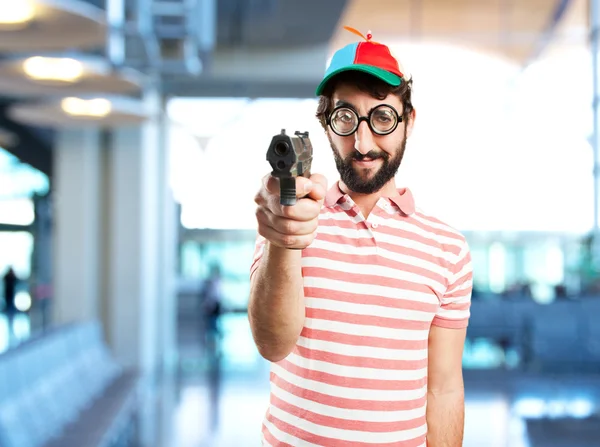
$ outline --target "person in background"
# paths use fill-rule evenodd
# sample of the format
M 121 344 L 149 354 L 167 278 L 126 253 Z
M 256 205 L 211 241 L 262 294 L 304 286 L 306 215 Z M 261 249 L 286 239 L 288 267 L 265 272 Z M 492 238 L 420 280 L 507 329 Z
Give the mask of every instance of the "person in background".
M 221 266 L 217 263 L 211 265 L 210 272 L 203 285 L 201 293 L 201 305 L 203 321 L 205 355 L 207 360 L 207 377 L 209 385 L 210 417 L 210 429 L 213 434 L 218 431 L 219 423 L 222 364 L 222 357 L 221 346 L 222 335 L 219 324 L 219 320 L 223 312 L 222 300 L 223 296 L 222 285 L 222 275 Z
M 17 310 L 15 304 L 16 290 L 18 282 L 18 278 L 13 268 L 9 267 L 7 272 L 3 278 L 4 293 L 5 307 L 5 312 L 8 319 L 8 324 L 11 331 L 12 331 L 13 323 Z
M 203 285 L 201 291 L 200 303 L 205 331 L 205 338 L 204 343 L 209 352 L 216 354 L 218 349 L 218 345 L 220 337 L 219 324 L 219 319 L 222 313 L 222 278 L 221 267 L 217 263 L 210 266 L 210 272 Z

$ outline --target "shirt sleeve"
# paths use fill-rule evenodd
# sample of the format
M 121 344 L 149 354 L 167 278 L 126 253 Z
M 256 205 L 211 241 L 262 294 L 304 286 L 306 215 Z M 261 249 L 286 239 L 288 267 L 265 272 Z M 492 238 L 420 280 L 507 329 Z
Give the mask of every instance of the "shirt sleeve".
M 255 245 L 254 253 L 252 262 L 250 268 L 250 277 L 251 279 L 253 274 L 254 274 L 258 267 L 264 251 L 266 239 L 262 235 L 257 235 Z
M 449 280 L 447 289 L 441 298 L 440 307 L 433 320 L 432 324 L 441 327 L 453 329 L 467 328 L 470 315 L 470 309 L 473 279 L 472 263 L 470 249 L 467 241 L 463 239 L 461 251 L 457 257 L 456 261 L 451 267 Z

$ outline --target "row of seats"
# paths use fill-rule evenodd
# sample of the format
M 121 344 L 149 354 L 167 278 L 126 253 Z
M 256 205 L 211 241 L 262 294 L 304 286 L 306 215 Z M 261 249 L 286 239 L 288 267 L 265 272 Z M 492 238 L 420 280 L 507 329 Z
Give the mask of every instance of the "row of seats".
M 585 418 L 568 418 L 530 419 L 526 420 L 527 431 L 532 447 L 538 446 L 549 447 L 596 447 L 600 445 L 600 417 L 595 415 Z
M 135 372 L 124 370 L 112 357 L 104 341 L 101 327 L 97 320 L 55 328 L 39 337 L 31 339 L 15 348 L 0 355 L 0 447 L 113 447 L 125 445 L 135 430 L 135 414 L 138 403 L 138 379 Z
M 538 364 L 562 364 L 600 366 L 600 326 L 596 323 L 600 313 L 600 298 L 589 298 L 575 301 L 560 301 L 545 305 L 530 301 L 473 301 L 471 309 L 471 317 L 468 330 L 468 336 L 474 338 L 486 338 L 515 347 L 532 362 Z

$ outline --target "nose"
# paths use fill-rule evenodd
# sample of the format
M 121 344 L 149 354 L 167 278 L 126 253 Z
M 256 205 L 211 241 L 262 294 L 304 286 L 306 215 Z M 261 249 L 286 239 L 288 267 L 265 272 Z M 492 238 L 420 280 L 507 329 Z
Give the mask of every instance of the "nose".
M 355 133 L 355 149 L 359 152 L 364 155 L 375 148 L 374 140 L 374 137 L 368 125 L 368 123 L 363 121 L 359 125 Z

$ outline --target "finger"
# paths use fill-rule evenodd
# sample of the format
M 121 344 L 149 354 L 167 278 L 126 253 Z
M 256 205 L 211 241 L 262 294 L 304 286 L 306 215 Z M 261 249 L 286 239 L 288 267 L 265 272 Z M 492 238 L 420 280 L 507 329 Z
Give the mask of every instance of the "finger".
M 321 202 L 308 198 L 304 198 L 298 199 L 295 205 L 291 206 L 281 206 L 277 200 L 276 202 L 271 198 L 268 208 L 277 216 L 279 216 L 301 221 L 309 221 L 318 217 L 322 206 Z
M 304 187 L 305 195 L 302 197 L 308 197 L 314 200 L 320 201 L 319 200 L 323 201 L 326 195 L 327 191 L 327 179 L 323 175 L 319 174 L 312 174 L 308 180 L 310 181 L 306 183 Z
M 263 178 L 263 184 L 265 189 L 268 193 L 273 195 L 280 196 L 280 179 L 269 174 Z M 297 197 L 303 197 L 311 190 L 312 186 L 312 182 L 307 178 L 301 176 L 297 176 L 295 180 L 296 193 Z
M 258 233 L 273 244 L 280 247 L 302 249 L 310 245 L 314 239 L 315 233 L 304 235 L 288 235 L 277 232 L 276 230 L 268 226 L 260 225 L 258 227 Z
M 327 179 L 324 175 L 317 173 L 315 173 L 310 176 L 310 179 L 313 184 L 317 184 L 321 185 L 324 190 L 328 190 L 328 183 Z
M 279 179 L 275 177 L 270 174 L 267 174 L 263 179 L 263 186 L 267 193 L 278 196 L 280 193 Z
M 296 193 L 297 197 L 303 197 L 307 195 L 312 189 L 314 185 L 310 179 L 302 176 L 298 176 L 297 178 L 296 176 Z
M 310 191 L 307 196 L 307 197 L 317 201 L 324 201 L 327 193 L 327 180 L 322 176 L 316 173 L 311 179 L 313 185 Z M 316 175 L 317 177 L 313 179 Z
M 263 205 L 267 202 L 267 198 L 265 195 L 266 191 L 264 187 L 264 186 L 255 194 L 254 198 L 254 202 L 258 205 Z
M 313 219 L 309 221 L 301 221 L 275 215 L 267 209 L 260 207 L 256 211 L 256 216 L 259 223 L 270 227 L 279 233 L 290 235 L 309 235 L 316 231 L 318 223 L 318 219 Z
M 261 180 L 261 187 L 256 193 L 254 197 L 255 203 L 261 206 L 267 203 L 268 199 L 271 194 L 270 189 L 274 189 L 272 183 L 278 179 L 273 178 L 270 174 L 266 174 Z M 278 185 L 276 189 L 278 192 Z

